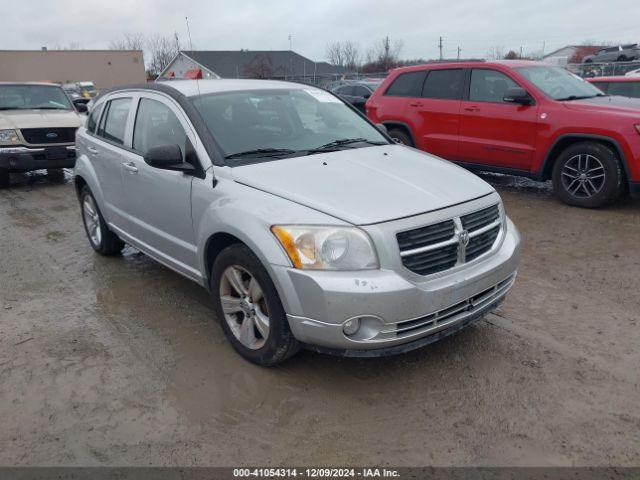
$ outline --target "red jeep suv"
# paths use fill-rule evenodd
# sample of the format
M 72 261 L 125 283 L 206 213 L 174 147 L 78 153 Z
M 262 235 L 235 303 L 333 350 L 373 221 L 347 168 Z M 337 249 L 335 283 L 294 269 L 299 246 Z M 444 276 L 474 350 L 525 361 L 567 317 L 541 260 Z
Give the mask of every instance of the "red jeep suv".
M 473 169 L 525 176 L 540 180 L 552 179 L 556 195 L 568 204 L 584 207 L 599 207 L 611 202 L 626 190 L 636 197 L 640 196 L 640 99 L 606 95 L 592 85 L 562 68 L 532 61 L 504 61 L 442 62 L 393 70 L 366 103 L 367 114 L 373 122 L 385 125 L 391 137 L 397 141 L 423 150 Z

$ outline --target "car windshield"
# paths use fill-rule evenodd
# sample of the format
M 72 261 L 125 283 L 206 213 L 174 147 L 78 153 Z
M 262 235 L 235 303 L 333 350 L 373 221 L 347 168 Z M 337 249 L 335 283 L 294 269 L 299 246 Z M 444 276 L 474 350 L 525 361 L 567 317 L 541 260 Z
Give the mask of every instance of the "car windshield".
M 46 109 L 67 110 L 72 110 L 72 107 L 67 96 L 61 87 L 41 85 L 0 85 L 0 110 Z
M 202 116 L 208 128 L 227 158 L 239 159 L 244 157 L 265 158 L 281 155 L 296 156 L 348 148 L 357 148 L 389 143 L 380 131 L 331 94 L 321 89 L 309 87 L 305 88 L 240 91 L 210 94 L 192 98 L 193 103 Z
M 518 68 L 519 73 L 532 83 L 545 94 L 555 100 L 572 100 L 595 97 L 604 95 L 600 90 L 583 79 L 560 67 L 535 66 Z

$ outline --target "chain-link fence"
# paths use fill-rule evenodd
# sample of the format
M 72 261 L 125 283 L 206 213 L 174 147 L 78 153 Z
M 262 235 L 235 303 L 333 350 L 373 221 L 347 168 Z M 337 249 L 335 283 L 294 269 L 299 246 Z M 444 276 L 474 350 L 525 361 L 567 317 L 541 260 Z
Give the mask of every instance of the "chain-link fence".
M 565 67 L 572 72 L 582 77 L 620 76 L 625 75 L 630 72 L 638 70 L 639 75 L 640 73 L 640 61 L 633 61 L 629 62 L 621 62 L 599 63 L 587 62 L 579 64 L 569 64 Z

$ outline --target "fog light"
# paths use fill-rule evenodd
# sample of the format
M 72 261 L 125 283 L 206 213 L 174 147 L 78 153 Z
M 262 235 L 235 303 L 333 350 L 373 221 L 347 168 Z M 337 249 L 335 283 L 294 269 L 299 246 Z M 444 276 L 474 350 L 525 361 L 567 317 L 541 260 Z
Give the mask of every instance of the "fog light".
M 343 331 L 345 335 L 350 336 L 354 335 L 359 329 L 360 327 L 360 319 L 358 318 L 354 318 L 347 320 L 343 325 Z

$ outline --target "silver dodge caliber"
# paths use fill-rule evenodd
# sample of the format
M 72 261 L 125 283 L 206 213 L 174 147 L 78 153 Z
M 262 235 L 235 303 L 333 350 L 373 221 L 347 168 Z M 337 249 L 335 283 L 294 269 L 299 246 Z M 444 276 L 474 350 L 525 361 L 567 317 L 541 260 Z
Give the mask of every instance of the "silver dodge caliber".
M 189 80 L 114 89 L 98 99 L 85 126 L 78 130 L 75 181 L 86 232 L 92 248 L 103 255 L 119 254 L 125 242 L 208 289 L 227 338 L 242 357 L 261 365 L 272 365 L 283 361 L 303 347 L 347 356 L 374 356 L 404 352 L 431 343 L 470 324 L 498 306 L 514 282 L 520 254 L 518 230 L 506 216 L 499 194 L 483 180 L 448 162 L 391 141 L 386 134 L 337 97 L 321 89 L 295 83 L 255 80 Z

